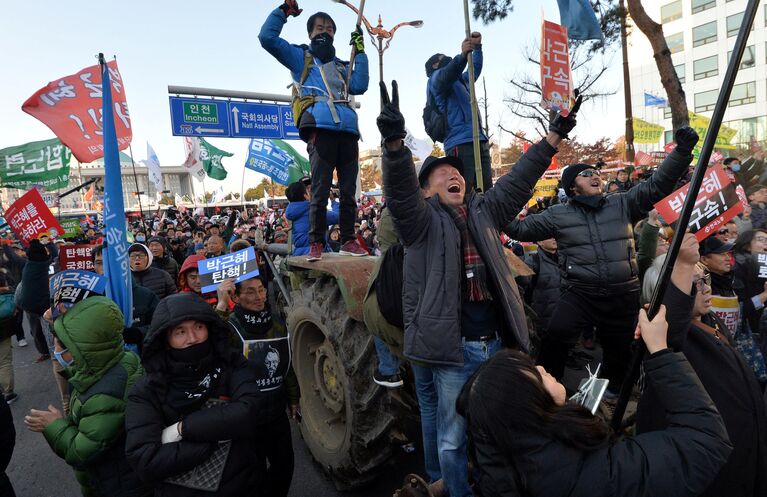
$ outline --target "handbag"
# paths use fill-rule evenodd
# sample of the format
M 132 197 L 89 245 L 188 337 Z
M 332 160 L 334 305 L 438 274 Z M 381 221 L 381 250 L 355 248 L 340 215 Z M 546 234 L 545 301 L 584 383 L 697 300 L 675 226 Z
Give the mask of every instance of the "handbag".
M 759 346 L 752 333 L 747 319 L 743 318 L 743 313 L 741 308 L 741 317 L 738 328 L 733 337 L 735 348 L 740 352 L 760 383 L 763 384 L 767 383 L 767 368 L 764 357 Z

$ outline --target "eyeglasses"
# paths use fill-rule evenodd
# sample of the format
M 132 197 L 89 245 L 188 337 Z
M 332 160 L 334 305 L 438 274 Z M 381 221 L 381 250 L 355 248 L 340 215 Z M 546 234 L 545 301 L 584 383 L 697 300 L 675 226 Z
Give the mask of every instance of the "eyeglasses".
M 729 233 L 729 229 L 725 228 L 723 228 L 718 231 L 718 234 L 727 234 Z
M 763 243 L 767 242 L 767 237 L 765 236 L 756 236 L 755 235 L 754 240 L 758 242 Z
M 149 257 L 144 253 L 140 252 L 134 252 L 130 254 L 129 258 L 132 259 L 138 259 L 145 258 Z
M 577 174 L 577 176 L 589 178 L 587 177 L 598 176 L 600 175 L 599 171 L 598 171 L 594 169 L 587 169 Z
M 709 273 L 705 273 L 704 277 L 694 279 L 693 283 L 695 284 L 698 291 L 703 291 L 706 285 L 707 286 L 711 287 L 711 274 Z

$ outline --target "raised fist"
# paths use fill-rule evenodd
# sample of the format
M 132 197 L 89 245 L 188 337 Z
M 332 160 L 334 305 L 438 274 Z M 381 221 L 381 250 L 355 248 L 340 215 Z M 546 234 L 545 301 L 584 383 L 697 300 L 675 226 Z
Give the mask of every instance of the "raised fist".
M 283 4 L 278 7 L 285 13 L 286 17 L 292 16 L 296 17 L 302 13 L 302 9 L 299 8 L 297 0 L 285 0 Z

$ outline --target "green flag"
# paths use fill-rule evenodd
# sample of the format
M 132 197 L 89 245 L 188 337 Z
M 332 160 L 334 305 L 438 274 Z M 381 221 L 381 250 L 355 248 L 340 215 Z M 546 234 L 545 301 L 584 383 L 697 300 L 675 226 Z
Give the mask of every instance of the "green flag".
M 292 157 L 293 161 L 288 168 L 288 184 L 298 181 L 302 176 L 310 176 L 311 169 L 309 161 L 301 155 L 290 145 L 284 141 L 276 139 L 272 139 L 272 142 L 278 147 Z
M 224 168 L 221 162 L 224 157 L 229 157 L 233 156 L 233 153 L 226 152 L 219 149 L 210 144 L 204 139 L 200 137 L 200 160 L 206 173 L 210 178 L 218 180 L 224 180 L 227 176 L 227 172 Z
M 82 232 L 79 218 L 63 218 L 59 220 L 59 222 L 64 231 L 62 238 L 69 238 L 77 236 L 83 233 Z
M 0 183 L 5 187 L 27 190 L 35 185 L 39 185 L 50 191 L 68 186 L 71 152 L 59 140 L 53 139 L 33 142 L 0 150 Z

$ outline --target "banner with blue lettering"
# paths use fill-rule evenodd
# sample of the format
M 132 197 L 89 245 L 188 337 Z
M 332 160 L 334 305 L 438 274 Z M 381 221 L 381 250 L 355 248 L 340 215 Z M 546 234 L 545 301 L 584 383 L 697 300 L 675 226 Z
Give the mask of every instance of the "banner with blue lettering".
M 132 305 L 132 276 L 129 265 L 125 215 L 118 145 L 115 127 L 109 69 L 101 53 L 99 57 L 101 67 L 103 104 L 102 108 L 104 161 L 105 172 L 104 187 L 104 230 L 107 246 L 104 252 L 104 273 L 107 279 L 107 296 L 117 303 L 124 316 L 126 328 L 133 324 Z
M 295 162 L 292 156 L 280 148 L 269 139 L 254 139 L 250 141 L 248 159 L 246 160 L 245 167 L 268 176 L 278 183 L 285 185 L 289 184 L 289 167 Z
M 258 276 L 259 272 L 255 252 L 253 246 L 233 253 L 223 255 L 215 258 L 198 261 L 198 270 L 200 279 L 202 286 L 201 292 L 203 294 L 215 291 L 222 282 L 228 279 L 233 279 L 237 283 Z

